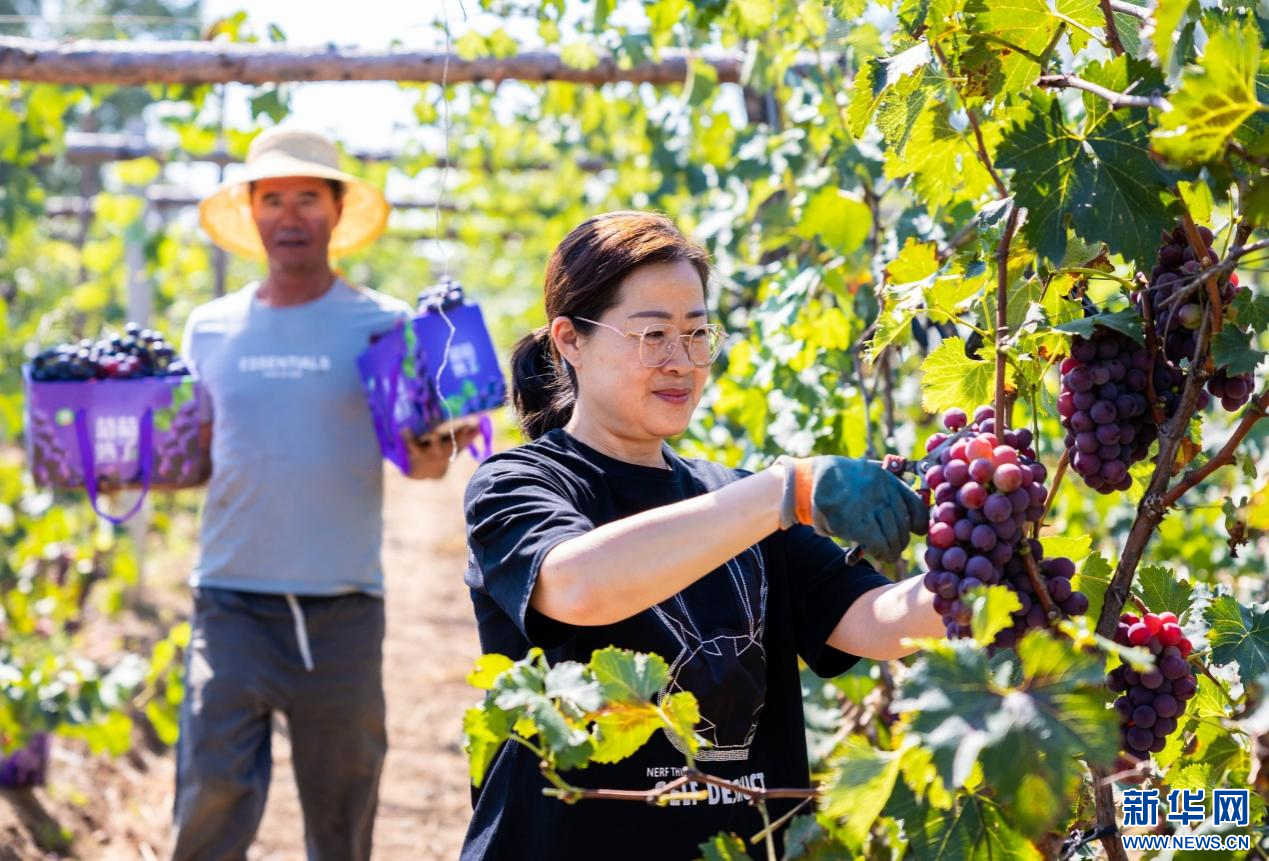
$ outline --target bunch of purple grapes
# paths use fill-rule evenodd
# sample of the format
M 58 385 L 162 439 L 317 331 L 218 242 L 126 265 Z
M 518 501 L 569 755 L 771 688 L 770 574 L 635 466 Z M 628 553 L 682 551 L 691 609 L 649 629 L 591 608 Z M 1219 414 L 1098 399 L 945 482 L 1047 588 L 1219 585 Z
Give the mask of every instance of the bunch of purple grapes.
M 928 569 L 923 585 L 935 595 L 934 604 L 951 638 L 971 635 L 972 608 L 965 597 L 974 587 L 1007 584 L 1017 593 L 1021 607 L 1014 614 L 1014 626 L 1000 632 L 992 646 L 1009 649 L 1027 629 L 1047 626 L 1048 619 L 1026 571 L 1023 554 L 1033 555 L 1053 601 L 1067 614 L 1078 615 L 1088 611 L 1088 598 L 1070 587 L 1075 565 L 1067 558 L 1043 559 L 1040 543 L 1026 537 L 1026 526 L 1042 519 L 1048 494 L 1043 483 L 1048 473 L 1035 457 L 1030 429 L 1005 430 L 1003 444 L 995 434 L 994 409 L 984 405 L 975 411 L 972 424 L 962 409 L 948 409 L 943 418 L 945 428 L 954 433 L 966 429 L 970 433 L 942 451 L 939 462 L 925 474 L 933 500 L 925 561 Z M 946 442 L 948 434 L 936 433 L 927 442 L 927 452 Z
M 1152 359 L 1149 351 L 1118 331 L 1097 326 L 1091 338 L 1074 337 L 1070 355 L 1061 364 L 1061 390 L 1056 407 L 1066 432 L 1065 442 L 1071 467 L 1093 489 L 1104 494 L 1126 490 L 1132 485 L 1128 467 L 1146 457 L 1158 434 L 1148 395 L 1148 385 L 1151 381 L 1165 415 L 1175 412 L 1184 375 L 1179 368 L 1157 355 Z
M 68 452 L 61 446 L 52 420 L 43 412 L 37 409 L 31 409 L 27 429 L 29 449 L 31 456 L 31 467 L 33 478 L 38 486 L 51 486 L 65 487 L 71 483 L 71 469 Z
M 179 406 L 168 430 L 155 434 L 155 482 L 176 485 L 197 483 L 201 478 L 202 453 L 199 441 L 199 424 L 196 401 L 189 400 Z
M 1165 612 L 1160 614 L 1146 613 L 1141 617 L 1128 613 L 1122 614 L 1113 640 L 1121 645 L 1147 647 L 1158 663 L 1149 671 L 1140 673 L 1125 665 L 1118 666 L 1107 674 L 1106 683 L 1111 692 L 1121 694 L 1114 703 L 1121 725 L 1123 751 L 1142 760 L 1163 750 L 1168 736 L 1175 732 L 1187 702 L 1197 692 L 1197 682 L 1187 660 L 1193 645 L 1185 638 L 1174 614 Z
M 1207 293 L 1203 288 L 1193 291 L 1182 305 L 1168 302 L 1182 286 L 1188 286 L 1203 268 L 1182 227 L 1178 227 L 1163 234 L 1156 264 L 1151 273 L 1150 286 L 1143 291 L 1134 292 L 1133 299 L 1139 305 L 1148 300 L 1156 334 L 1168 360 L 1179 365 L 1184 360 L 1192 361 L 1197 345 L 1197 332 L 1202 322 Z M 1254 386 L 1252 374 L 1230 376 L 1223 369 L 1208 379 L 1207 390 L 1198 404 L 1203 409 L 1210 401 L 1209 397 L 1219 399 L 1224 409 L 1232 412 L 1244 405 L 1250 397 Z M 1231 273 L 1218 282 L 1222 305 L 1231 303 L 1241 288 L 1236 273 Z M 1214 264 L 1222 258 L 1214 246 L 1214 235 L 1208 227 L 1199 224 L 1197 229 L 1207 249 L 1207 255 Z
M 74 344 L 64 343 L 41 351 L 31 359 L 31 378 L 38 382 L 84 381 L 92 379 L 127 378 L 188 374 L 189 370 L 159 333 L 131 322 L 126 325 L 124 334 L 108 333 L 95 341 L 84 339 Z

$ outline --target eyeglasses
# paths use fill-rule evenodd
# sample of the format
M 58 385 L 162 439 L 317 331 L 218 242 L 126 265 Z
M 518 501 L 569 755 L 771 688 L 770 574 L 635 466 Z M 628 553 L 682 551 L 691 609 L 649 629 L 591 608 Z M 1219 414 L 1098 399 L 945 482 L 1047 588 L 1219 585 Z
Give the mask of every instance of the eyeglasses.
M 676 344 L 683 339 L 687 357 L 692 364 L 699 367 L 709 366 L 718 356 L 726 337 L 726 332 L 720 324 L 704 324 L 684 334 L 677 326 L 667 323 L 652 323 L 640 331 L 623 331 L 614 326 L 578 316 L 571 318 L 609 329 L 624 337 L 637 337 L 640 341 L 640 360 L 644 367 L 655 368 L 665 365 L 672 357 Z

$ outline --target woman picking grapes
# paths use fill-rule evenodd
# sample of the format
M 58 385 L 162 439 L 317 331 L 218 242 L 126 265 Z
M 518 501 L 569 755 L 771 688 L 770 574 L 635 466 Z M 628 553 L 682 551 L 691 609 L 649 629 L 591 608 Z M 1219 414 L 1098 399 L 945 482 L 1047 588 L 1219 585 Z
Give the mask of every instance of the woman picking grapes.
M 837 676 L 864 657 L 884 661 L 909 654 L 904 637 L 943 636 L 944 628 L 920 577 L 893 583 L 867 565 L 851 565 L 830 535 L 857 544 L 884 560 L 898 558 L 912 532 L 926 532 L 928 508 L 901 480 L 869 461 L 833 456 L 781 459 L 756 475 L 676 454 L 666 440 L 685 432 L 723 340 L 722 328 L 706 319 L 707 254 L 658 214 L 616 211 L 592 218 L 574 229 L 554 252 L 544 280 L 548 324 L 522 340 L 515 350 L 513 397 L 528 444 L 490 457 L 473 476 L 465 500 L 470 558 L 468 575 L 483 649 L 519 658 L 533 645 L 545 649 L 549 661 L 588 660 L 593 650 L 610 645 L 664 655 L 671 668 L 665 693 L 690 690 L 701 704 L 700 732 L 709 743 L 695 757 L 704 771 L 754 787 L 809 786 L 798 657 L 822 677 Z M 510 743 L 500 751 L 478 793 L 463 859 L 695 858 L 698 844 L 721 830 L 750 835 L 763 828 L 758 811 L 730 792 L 711 789 L 709 799 L 666 807 L 592 802 L 570 805 L 541 795 L 545 782 L 529 749 Z M 673 780 L 685 760 L 670 738 L 660 733 L 630 758 L 569 775 L 577 785 L 642 790 Z

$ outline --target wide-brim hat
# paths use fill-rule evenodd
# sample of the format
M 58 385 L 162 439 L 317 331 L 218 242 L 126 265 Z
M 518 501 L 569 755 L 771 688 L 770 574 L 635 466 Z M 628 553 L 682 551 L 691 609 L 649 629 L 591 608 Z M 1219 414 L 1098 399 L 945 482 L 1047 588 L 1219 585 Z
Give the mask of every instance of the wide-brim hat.
M 337 180 L 344 184 L 342 215 L 331 235 L 329 257 L 342 257 L 366 247 L 382 234 L 387 224 L 390 206 L 381 192 L 371 185 L 339 168 L 339 153 L 334 144 L 323 136 L 309 131 L 275 127 L 262 132 L 249 146 L 244 169 L 199 203 L 200 223 L 215 243 L 225 250 L 251 258 L 265 259 L 266 253 L 251 212 L 249 182 L 286 177 L 308 177 Z

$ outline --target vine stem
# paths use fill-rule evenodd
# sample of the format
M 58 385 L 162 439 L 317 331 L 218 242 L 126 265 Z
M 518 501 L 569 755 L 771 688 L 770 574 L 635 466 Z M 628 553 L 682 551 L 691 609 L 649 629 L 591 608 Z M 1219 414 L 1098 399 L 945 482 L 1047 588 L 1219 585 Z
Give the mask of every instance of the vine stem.
M 1176 305 L 1187 300 L 1209 277 L 1218 277 L 1235 269 L 1238 260 L 1254 252 L 1269 248 L 1269 239 L 1259 241 L 1244 248 L 1240 243 L 1245 241 L 1247 236 L 1243 236 L 1240 241 L 1236 236 L 1234 245 L 1224 259 L 1201 271 L 1183 282 L 1168 299 L 1163 300 L 1161 304 L 1165 306 Z M 1239 233 L 1244 229 L 1240 224 Z
M 1033 530 L 1033 538 L 1039 539 L 1041 530 L 1044 525 L 1057 493 L 1068 467 L 1069 459 L 1069 450 L 1064 449 L 1055 470 L 1054 479 L 1045 502 L 1043 513 L 1036 523 Z
M 1110 103 L 1113 108 L 1154 108 L 1167 111 L 1171 104 L 1161 96 L 1140 96 L 1114 91 L 1074 75 L 1067 74 L 1041 75 L 1036 81 L 1036 85 L 1042 88 L 1062 89 L 1067 88 L 1078 89 L 1100 97 Z
M 1019 209 L 1011 204 L 1009 217 L 997 250 L 997 281 L 995 351 L 995 402 L 994 407 L 996 431 L 998 436 L 1002 435 L 1008 424 L 1005 382 L 1007 358 L 1004 347 L 1008 332 L 1007 304 L 1008 298 L 1008 266 L 1009 252 L 1013 236 L 1017 226 Z
M 1171 507 L 1180 499 L 1182 495 L 1203 481 L 1215 470 L 1232 462 L 1238 447 L 1251 430 L 1269 411 L 1269 386 L 1249 404 L 1238 425 L 1219 452 L 1197 469 L 1189 469 L 1180 481 L 1163 496 L 1160 504 L 1165 508 Z
M 1213 262 L 1206 244 L 1203 240 L 1192 217 L 1187 211 L 1182 213 L 1181 222 L 1190 245 L 1201 267 L 1210 267 Z M 1222 329 L 1223 319 L 1223 309 L 1219 290 L 1215 275 L 1209 275 L 1205 282 L 1209 302 L 1214 310 L 1212 315 L 1212 326 L 1213 334 L 1219 333 Z
M 1124 48 L 1118 33 L 1118 29 L 1113 14 L 1113 8 L 1111 4 L 1111 0 L 1100 0 L 1100 4 L 1105 20 L 1106 30 L 1109 46 L 1116 56 L 1124 54 Z
M 1158 397 L 1154 384 L 1154 370 L 1160 345 L 1154 321 L 1150 297 L 1144 295 L 1140 304 L 1143 314 L 1147 347 L 1150 358 L 1150 369 L 1146 375 L 1146 391 L 1155 425 L 1161 426 L 1165 420 L 1165 416 L 1159 402 Z
M 1214 675 L 1211 671 L 1209 665 L 1204 661 L 1198 660 L 1196 661 L 1191 661 L 1218 689 L 1228 704 L 1236 711 L 1238 707 L 1238 703 L 1234 700 L 1225 687 Z
M 1029 542 L 1023 541 L 1020 546 L 1019 550 L 1029 579 L 1033 588 L 1050 623 L 1056 622 L 1060 615 L 1048 591 L 1047 586 L 1041 576 L 1036 560 L 1029 547 Z

